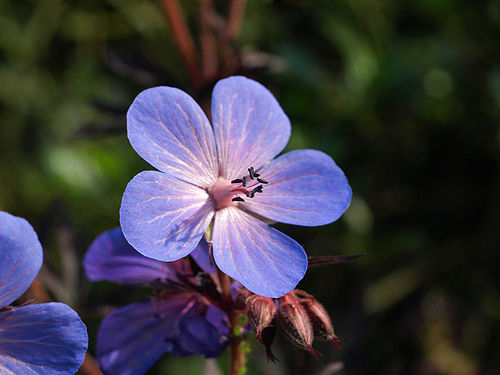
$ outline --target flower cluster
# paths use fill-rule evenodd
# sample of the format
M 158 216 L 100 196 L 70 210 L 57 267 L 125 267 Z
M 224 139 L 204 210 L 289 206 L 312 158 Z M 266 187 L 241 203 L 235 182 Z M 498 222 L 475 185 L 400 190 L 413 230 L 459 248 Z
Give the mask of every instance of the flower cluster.
M 217 82 L 213 91 L 211 109 L 213 129 L 202 110 L 189 95 L 172 87 L 157 87 L 143 91 L 133 102 L 127 114 L 128 137 L 133 147 L 140 156 L 160 171 L 144 171 L 135 176 L 129 183 L 124 193 L 120 213 L 120 221 L 124 236 L 133 247 L 145 256 L 164 261 L 176 261 L 192 252 L 208 229 L 213 243 L 213 257 L 218 268 L 256 294 L 276 298 L 291 291 L 302 278 L 307 268 L 307 257 L 303 249 L 296 241 L 267 225 L 265 221 L 278 221 L 294 225 L 313 226 L 328 224 L 339 218 L 350 203 L 351 191 L 343 172 L 328 155 L 316 150 L 299 150 L 288 152 L 274 159 L 284 148 L 290 136 L 290 122 L 272 94 L 258 82 L 242 77 L 231 77 Z
M 165 353 L 181 356 L 200 355 L 207 357 L 217 357 L 222 353 L 228 342 L 227 316 L 222 309 L 222 299 L 217 290 L 216 279 L 212 273 L 215 269 L 209 266 L 207 242 L 201 241 L 190 257 L 168 263 L 144 257 L 129 245 L 123 236 L 119 227 L 99 235 L 91 245 L 84 259 L 84 268 L 89 279 L 94 281 L 103 280 L 132 285 L 145 284 L 155 289 L 154 295 L 147 300 L 129 305 L 114 311 L 103 320 L 97 336 L 96 357 L 105 374 L 139 375 L 144 373 Z
M 0 315 L 0 374 L 33 375 L 63 375 L 74 374 L 82 364 L 87 348 L 88 340 L 86 328 L 75 311 L 63 303 L 46 303 L 16 307 L 8 306 L 24 293 L 34 280 L 42 265 L 43 253 L 41 245 L 35 232 L 29 223 L 25 220 L 0 210 L 0 309 L 4 308 Z
M 114 311 L 103 320 L 98 333 L 96 353 L 98 361 L 105 374 L 142 375 L 165 353 L 179 356 L 200 355 L 207 357 L 218 357 L 227 345 L 230 338 L 228 315 L 232 310 L 247 316 L 249 324 L 243 331 L 249 332 L 253 328 L 257 338 L 264 346 L 269 360 L 276 360 L 270 348 L 278 329 L 295 344 L 305 349 L 315 357 L 321 355 L 311 347 L 315 338 L 329 340 L 338 347 L 341 341 L 334 333 L 330 318 L 320 303 L 304 291 L 294 290 L 277 299 L 259 296 L 233 282 L 232 287 L 232 299 L 229 306 L 220 292 L 221 287 L 215 273 L 215 267 L 209 263 L 208 243 L 202 239 L 194 251 L 187 258 L 167 263 L 145 257 L 133 249 L 124 238 L 119 227 L 99 235 L 89 248 L 84 260 L 85 271 L 91 281 L 105 280 L 128 285 L 146 284 L 155 290 L 153 295 L 147 300 L 129 305 Z
M 126 284 L 146 284 L 155 289 L 151 298 L 115 310 L 103 320 L 98 333 L 96 357 L 105 374 L 142 375 L 164 354 L 218 356 L 231 339 L 238 340 L 253 327 L 257 338 L 264 344 L 269 360 L 276 360 L 270 348 L 278 328 L 296 344 L 318 357 L 312 346 L 314 338 L 324 338 L 339 346 L 326 310 L 312 296 L 295 288 L 308 268 L 308 256 L 297 242 L 267 224 L 274 221 L 307 226 L 324 225 L 338 219 L 350 203 L 351 191 L 343 172 L 327 154 L 312 150 L 291 151 L 275 158 L 287 144 L 290 134 L 289 120 L 271 93 L 257 82 L 243 77 L 232 77 L 217 82 L 212 95 L 212 127 L 201 109 L 190 96 L 175 88 L 157 87 L 142 92 L 133 102 L 127 114 L 128 137 L 136 152 L 159 171 L 144 171 L 133 177 L 125 190 L 120 211 L 121 227 L 101 234 L 91 245 L 85 257 L 84 266 L 90 280 L 105 280 Z M 245 313 L 250 324 L 234 323 Z M 230 294 L 227 278 L 223 273 L 232 278 Z
M 278 328 L 292 343 L 306 350 L 316 358 L 322 355 L 312 347 L 314 339 L 330 340 L 339 350 L 342 341 L 334 333 L 330 317 L 322 305 L 311 295 L 301 290 L 296 289 L 276 300 L 257 295 L 247 291 L 241 294 L 248 318 L 256 333 L 256 337 L 264 346 L 269 360 L 273 361 L 277 360 L 270 349 L 273 342 Z

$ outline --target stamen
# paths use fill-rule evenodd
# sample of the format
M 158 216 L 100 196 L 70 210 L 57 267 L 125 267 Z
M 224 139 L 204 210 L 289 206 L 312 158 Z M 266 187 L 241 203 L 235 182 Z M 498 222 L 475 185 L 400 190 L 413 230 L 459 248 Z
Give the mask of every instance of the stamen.
M 257 178 L 257 181 L 264 184 L 268 184 L 268 181 L 265 180 L 260 178 Z
M 231 200 L 234 201 L 239 201 L 244 202 L 244 199 L 238 196 L 236 197 L 235 197 Z
M 237 183 L 241 183 L 244 181 L 241 179 L 235 179 L 230 182 L 233 184 Z
M 249 198 L 253 198 L 257 192 L 259 193 L 263 193 L 263 185 L 258 185 L 260 186 L 255 187 L 248 195 Z
M 243 188 L 244 187 L 248 186 L 247 185 L 247 178 L 245 175 L 242 179 Z
M 255 168 L 251 167 L 249 168 L 248 169 L 249 174 L 251 180 L 252 179 L 254 178 L 254 169 Z
M 258 185 L 260 186 L 255 187 L 253 190 L 254 194 L 256 192 L 262 193 L 263 185 Z

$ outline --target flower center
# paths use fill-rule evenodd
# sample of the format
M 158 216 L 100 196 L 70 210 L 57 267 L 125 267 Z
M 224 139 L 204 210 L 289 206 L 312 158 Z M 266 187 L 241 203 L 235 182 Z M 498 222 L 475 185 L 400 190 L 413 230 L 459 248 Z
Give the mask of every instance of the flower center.
M 255 194 L 263 192 L 263 185 L 269 183 L 265 180 L 260 178 L 260 174 L 258 174 L 252 166 L 248 170 L 248 174 L 239 179 L 232 180 L 231 182 L 220 177 L 217 182 L 208 189 L 207 190 L 215 202 L 215 208 L 218 210 L 231 206 L 237 205 L 238 202 L 244 202 L 242 195 L 246 196 L 248 198 L 254 198 Z

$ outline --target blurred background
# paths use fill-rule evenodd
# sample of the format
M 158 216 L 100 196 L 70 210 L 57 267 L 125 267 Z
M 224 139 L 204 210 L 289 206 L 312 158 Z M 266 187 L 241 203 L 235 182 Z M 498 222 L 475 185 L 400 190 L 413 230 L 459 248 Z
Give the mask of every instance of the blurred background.
M 103 231 L 117 226 L 121 196 L 128 181 L 141 170 L 152 169 L 133 150 L 126 137 L 125 112 L 137 93 L 156 84 L 178 87 L 188 92 L 207 109 L 213 84 L 221 77 L 240 73 L 260 81 L 273 92 L 292 122 L 292 137 L 286 149 L 315 148 L 330 154 L 346 173 L 354 193 L 351 207 L 337 223 L 311 229 L 278 224 L 278 228 L 296 239 L 312 255 L 365 253 L 364 257 L 354 262 L 310 269 L 299 287 L 314 295 L 330 312 L 337 335 L 347 340 L 341 352 L 325 342 L 314 344 L 324 355 L 319 361 L 280 338 L 273 348 L 281 361 L 267 366 L 263 349 L 254 341 L 249 374 L 348 374 L 500 374 L 500 238 L 499 233 L 500 1 L 428 0 L 247 1 L 182 1 L 182 8 L 175 9 L 176 0 L 90 0 L 83 2 L 56 0 L 0 0 L 0 208 L 30 221 L 38 233 L 45 250 L 45 264 L 40 279 L 52 298 L 69 304 L 77 310 L 90 329 L 90 352 L 94 354 L 95 336 L 100 320 L 114 308 L 143 299 L 150 291 L 105 283 L 89 283 L 82 271 L 81 260 L 92 240 Z M 166 355 L 147 374 L 202 374 L 203 358 L 182 359 Z M 218 361 L 224 371 L 227 367 L 227 356 Z M 191 34 L 193 45 L 181 38 Z

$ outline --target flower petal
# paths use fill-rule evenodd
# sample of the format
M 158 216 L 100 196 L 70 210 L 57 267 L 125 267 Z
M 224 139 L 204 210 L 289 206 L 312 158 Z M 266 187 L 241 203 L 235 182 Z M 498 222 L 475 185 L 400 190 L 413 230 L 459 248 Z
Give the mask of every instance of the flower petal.
M 296 241 L 248 214 L 234 207 L 230 207 L 217 212 L 214 227 L 213 248 L 215 261 L 217 265 L 223 272 L 240 282 L 252 292 L 266 297 L 277 298 L 287 293 L 295 287 L 305 274 L 307 267 L 307 257 L 303 249 Z
M 135 176 L 129 183 L 124 193 L 120 213 L 120 221 L 123 233 L 128 242 L 138 251 L 145 256 L 164 261 L 171 261 L 179 259 L 190 253 L 198 244 L 213 216 L 213 205 L 206 191 L 195 186 L 173 178 L 164 173 L 152 171 L 144 171 Z
M 210 263 L 208 244 L 204 237 L 203 237 L 194 251 L 190 254 L 201 269 L 202 270 L 207 273 L 214 273 L 216 270 L 214 266 Z
M 291 130 L 289 120 L 272 94 L 263 86 L 257 82 L 240 76 L 220 80 L 215 86 L 212 96 L 212 118 L 216 140 L 220 174 L 228 180 L 239 178 L 246 174 L 249 167 L 259 168 L 282 151 L 289 139 Z
M 179 89 L 168 87 L 154 87 L 140 93 L 129 108 L 127 115 L 127 125 L 128 137 L 132 146 L 139 155 L 149 163 L 160 170 L 181 180 L 195 184 L 201 187 L 207 187 L 213 184 L 217 178 L 218 168 L 213 132 L 209 122 L 202 110 L 190 96 Z
M 158 280 L 164 281 L 167 279 L 176 280 L 175 271 L 169 267 L 170 263 L 155 260 L 144 256 L 134 249 L 126 240 L 122 233 L 121 228 L 115 228 L 99 235 L 90 246 L 85 256 L 83 264 L 88 278 L 93 281 L 107 280 L 112 282 L 128 284 L 146 283 Z
M 193 315 L 191 316 L 187 316 L 180 320 L 179 327 L 178 343 L 181 348 L 193 355 L 203 355 L 207 358 L 212 358 L 220 356 L 228 343 L 227 337 L 221 335 L 218 329 L 205 318 L 199 315 Z
M 143 374 L 166 352 L 177 355 L 190 355 L 175 344 L 178 331 L 177 326 L 180 319 L 192 309 L 184 312 L 190 300 L 182 298 L 170 298 L 167 303 L 148 301 L 135 303 L 114 311 L 104 319 L 98 331 L 96 349 L 96 357 L 103 371 L 108 374 L 133 375 Z
M 0 373 L 18 375 L 61 375 L 74 374 L 82 364 L 87 349 L 88 341 L 86 328 L 75 311 L 66 305 L 59 303 L 46 303 L 42 304 L 26 306 L 0 313 Z
M 224 311 L 214 305 L 209 305 L 207 309 L 205 317 L 209 323 L 216 327 L 220 335 L 224 336 L 228 336 L 230 333 L 229 326 L 228 328 L 229 322 L 228 317 Z
M 39 271 L 42 264 L 43 256 L 42 248 L 37 236 L 31 225 L 23 218 L 17 217 L 5 212 L 0 211 L 0 308 L 7 306 L 25 292 L 31 284 Z
M 296 225 L 311 226 L 328 224 L 338 219 L 349 206 L 352 194 L 351 189 L 343 172 L 335 163 L 331 157 L 322 152 L 314 150 L 297 150 L 281 155 L 259 170 L 260 175 L 269 183 L 263 186 L 263 194 L 256 194 L 253 199 L 248 199 L 239 205 L 246 209 L 272 220 Z

